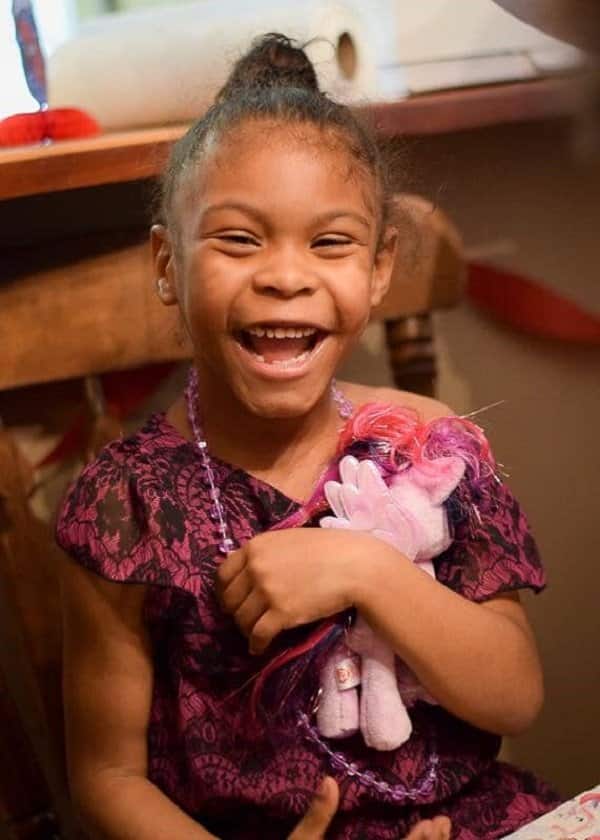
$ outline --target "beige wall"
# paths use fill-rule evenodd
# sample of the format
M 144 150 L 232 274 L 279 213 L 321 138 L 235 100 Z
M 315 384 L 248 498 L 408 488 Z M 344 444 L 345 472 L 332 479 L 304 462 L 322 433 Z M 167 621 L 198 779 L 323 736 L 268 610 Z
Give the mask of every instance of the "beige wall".
M 536 725 L 527 735 L 505 742 L 505 757 L 540 772 L 566 796 L 600 782 L 600 348 L 580 348 L 523 336 L 489 321 L 466 304 L 436 318 L 441 362 L 439 395 L 458 412 L 466 412 L 502 399 L 507 402 L 480 418 L 532 523 L 547 567 L 550 585 L 542 596 L 525 595 L 524 600 L 538 637 L 546 675 L 546 705 Z M 421 192 L 437 198 L 461 228 L 468 246 L 477 247 L 508 239 L 514 252 L 497 259 L 497 263 L 529 273 L 597 312 L 600 308 L 600 168 L 573 162 L 570 133 L 556 124 L 506 127 L 420 141 L 413 154 L 414 172 Z M 345 373 L 372 383 L 390 381 L 379 332 L 374 328 Z

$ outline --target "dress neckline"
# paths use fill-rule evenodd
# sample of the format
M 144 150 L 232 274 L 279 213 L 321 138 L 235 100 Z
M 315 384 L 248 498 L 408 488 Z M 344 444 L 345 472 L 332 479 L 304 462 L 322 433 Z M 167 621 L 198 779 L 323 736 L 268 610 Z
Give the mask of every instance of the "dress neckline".
M 305 506 L 311 494 L 303 501 L 293 498 L 271 483 L 247 471 L 242 467 L 216 456 L 211 453 L 210 458 L 217 465 L 231 473 L 241 473 L 253 484 L 256 489 L 273 493 L 287 502 L 290 507 L 298 510 Z M 166 411 L 155 412 L 151 417 L 160 428 L 161 433 L 176 439 L 191 448 L 195 459 L 199 457 L 194 441 L 182 434 L 167 417 Z M 314 486 L 316 487 L 320 477 L 321 473 Z

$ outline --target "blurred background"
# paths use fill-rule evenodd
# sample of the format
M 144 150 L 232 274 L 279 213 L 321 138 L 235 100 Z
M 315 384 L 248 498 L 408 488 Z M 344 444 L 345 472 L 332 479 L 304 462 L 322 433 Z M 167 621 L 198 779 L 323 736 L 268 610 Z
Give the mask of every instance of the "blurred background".
M 53 134 L 56 123 L 0 126 L 0 349 L 4 362 L 0 378 L 0 536 L 3 659 L 0 664 L 0 753 L 13 759 L 0 774 L 0 837 L 74 836 L 61 773 L 60 711 L 56 695 L 60 643 L 50 533 L 55 502 L 70 477 L 103 441 L 136 424 L 148 410 L 166 406 L 179 385 L 186 348 L 176 323 L 165 324 L 152 298 L 146 237 L 152 190 L 170 144 L 206 105 L 233 58 L 245 49 L 252 35 L 275 28 L 301 38 L 323 35 L 313 52 L 323 86 L 360 108 L 372 120 L 396 159 L 398 188 L 412 221 L 388 308 L 378 313 L 342 375 L 360 381 L 434 393 L 461 415 L 500 402 L 478 416 L 533 526 L 548 571 L 549 587 L 541 596 L 522 596 L 538 638 L 546 676 L 546 706 L 530 733 L 504 742 L 503 757 L 540 773 L 566 797 L 600 783 L 600 621 L 599 617 L 600 333 L 600 7 L 596 1 L 422 0 L 417 4 L 395 0 L 288 3 L 265 0 L 166 4 L 151 0 L 35 0 L 32 5 L 45 67 L 44 95 L 33 96 L 27 85 L 10 2 L 0 4 L 0 120 L 69 107 L 85 112 L 87 137 Z

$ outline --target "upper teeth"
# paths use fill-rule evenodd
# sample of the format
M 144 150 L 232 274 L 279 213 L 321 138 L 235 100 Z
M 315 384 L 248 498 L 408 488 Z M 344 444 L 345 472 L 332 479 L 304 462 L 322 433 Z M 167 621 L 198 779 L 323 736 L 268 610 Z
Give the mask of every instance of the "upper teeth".
M 254 327 L 247 330 L 250 334 L 258 337 L 279 338 L 277 339 L 290 338 L 299 338 L 312 336 L 317 332 L 316 328 L 308 327 L 304 328 L 300 327 L 295 328 L 291 327 L 285 328 L 280 327 L 276 328 L 270 328 Z

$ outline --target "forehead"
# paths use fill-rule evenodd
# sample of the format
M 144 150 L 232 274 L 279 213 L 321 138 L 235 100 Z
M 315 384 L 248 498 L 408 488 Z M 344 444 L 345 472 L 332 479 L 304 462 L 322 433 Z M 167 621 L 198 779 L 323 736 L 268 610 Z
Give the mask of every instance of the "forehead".
M 207 205 L 233 199 L 258 204 L 275 217 L 302 217 L 311 212 L 315 214 L 326 212 L 328 205 L 346 207 L 369 217 L 374 216 L 375 199 L 375 180 L 351 153 L 344 137 L 337 133 L 308 124 L 279 124 L 264 119 L 242 123 L 210 145 L 196 166 L 191 168 L 181 184 L 179 205 L 186 215 L 196 217 Z

